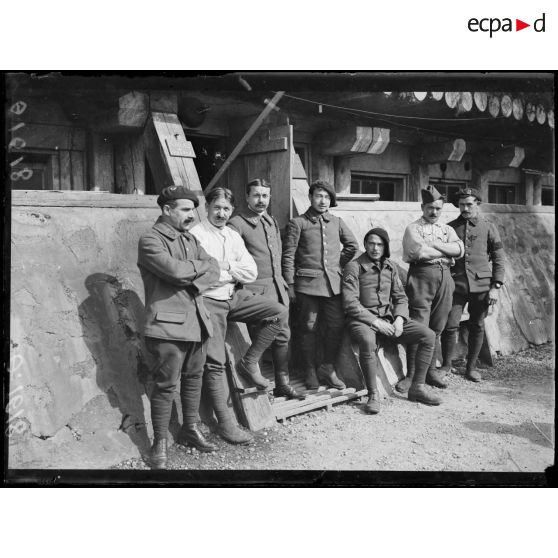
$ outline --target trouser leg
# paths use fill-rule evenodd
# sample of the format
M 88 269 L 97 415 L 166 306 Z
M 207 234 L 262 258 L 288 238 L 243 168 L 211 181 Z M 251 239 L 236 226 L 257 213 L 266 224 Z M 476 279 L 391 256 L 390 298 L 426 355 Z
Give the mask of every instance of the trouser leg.
M 192 347 L 185 359 L 182 370 L 180 391 L 183 420 L 183 425 L 190 425 L 199 422 L 199 410 L 203 377 L 203 371 L 207 349 L 207 341 L 203 341 L 205 342 L 192 344 Z
M 316 373 L 316 337 L 317 323 L 320 305 L 319 298 L 301 293 L 297 293 L 297 299 L 299 306 L 298 327 L 301 337 L 301 356 L 302 366 L 304 370 L 306 387 L 309 389 L 317 389 L 319 385 Z
M 487 299 L 488 293 L 476 293 L 469 296 L 469 333 L 466 372 L 469 373 L 475 369 L 482 346 L 484 338 L 484 320 L 486 317 L 488 309 Z
M 173 342 L 151 338 L 146 338 L 146 345 L 148 349 L 155 357 L 157 361 L 154 371 L 155 384 L 151 396 L 151 417 L 155 439 L 167 439 L 173 400 L 180 377 L 182 366 L 186 356 L 189 343 Z
M 323 317 L 326 327 L 325 332 L 323 360 L 324 364 L 329 364 L 334 365 L 338 355 L 343 333 L 345 322 L 344 311 L 343 311 L 341 295 L 337 295 L 330 297 L 324 297 L 322 303 Z
M 447 323 L 441 337 L 441 341 L 443 361 L 442 369 L 448 372 L 450 371 L 457 346 L 459 334 L 460 321 L 463 313 L 463 308 L 467 300 L 466 298 L 456 294 L 454 294 L 452 307 L 448 317 Z

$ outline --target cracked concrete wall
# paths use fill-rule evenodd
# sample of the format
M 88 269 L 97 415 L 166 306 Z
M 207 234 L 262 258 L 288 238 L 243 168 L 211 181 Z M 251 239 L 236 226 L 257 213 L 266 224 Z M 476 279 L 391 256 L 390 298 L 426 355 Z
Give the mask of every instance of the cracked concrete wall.
M 9 466 L 13 468 L 28 467 L 87 467 L 96 462 L 90 450 L 97 446 L 107 463 L 114 464 L 121 458 L 138 455 L 147 441 L 149 403 L 143 385 L 138 379 L 147 358 L 141 337 L 143 325 L 143 284 L 136 264 L 138 237 L 153 224 L 160 212 L 151 195 L 141 207 L 88 207 L 56 206 L 36 207 L 14 204 L 12 208 L 10 345 L 11 349 L 11 365 L 9 417 Z

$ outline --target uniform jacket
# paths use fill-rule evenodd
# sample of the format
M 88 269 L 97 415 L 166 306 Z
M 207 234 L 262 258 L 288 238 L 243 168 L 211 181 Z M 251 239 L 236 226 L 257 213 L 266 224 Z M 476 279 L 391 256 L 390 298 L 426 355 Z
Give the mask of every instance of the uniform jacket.
M 320 215 L 310 207 L 303 215 L 294 218 L 289 223 L 283 248 L 282 266 L 284 279 L 289 285 L 294 284 L 296 292 L 317 296 L 331 296 L 339 294 L 341 290 L 342 269 L 352 258 L 357 251 L 358 245 L 354 236 L 343 220 L 327 212 Z
M 260 215 L 248 209 L 230 218 L 228 225 L 240 234 L 248 250 L 256 262 L 258 273 L 256 281 L 245 286 L 250 290 L 265 296 L 268 289 L 273 289 L 277 294 L 281 303 L 287 306 L 289 300 L 285 282 L 282 275 L 281 263 L 282 245 L 280 233 L 276 220 L 266 212 Z
M 213 332 L 209 313 L 204 306 L 201 294 L 219 279 L 219 264 L 206 253 L 194 236 L 187 232 L 181 233 L 159 218 L 151 230 L 140 237 L 138 252 L 138 265 L 144 282 L 146 315 L 145 335 L 153 338 L 181 341 L 198 342 L 202 340 L 202 335 L 211 336 Z
M 467 220 L 460 216 L 448 224 L 455 230 L 459 238 L 465 243 L 465 254 L 463 258 L 457 261 L 451 269 L 455 284 L 455 293 L 463 295 L 471 293 L 488 291 L 493 282 L 504 282 L 504 253 L 502 243 L 497 228 L 491 223 L 480 216 Z
M 355 260 L 348 263 L 345 268 L 343 274 L 342 291 L 343 307 L 348 319 L 362 322 L 370 326 L 378 318 L 387 319 L 392 322 L 397 316 L 401 316 L 405 321 L 409 318 L 408 301 L 395 264 L 390 260 L 386 258 L 381 263 L 373 262 L 365 252 Z

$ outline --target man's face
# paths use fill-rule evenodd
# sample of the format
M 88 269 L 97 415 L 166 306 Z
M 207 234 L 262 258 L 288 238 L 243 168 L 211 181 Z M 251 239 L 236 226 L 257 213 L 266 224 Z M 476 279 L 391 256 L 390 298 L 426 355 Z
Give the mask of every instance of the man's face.
M 422 210 L 424 219 L 431 224 L 436 223 L 441 215 L 443 204 L 443 200 L 437 200 L 430 203 L 420 205 Z
M 270 201 L 270 189 L 262 186 L 252 186 L 249 193 L 247 194 L 246 199 L 249 208 L 253 211 L 260 214 L 266 211 L 269 205 Z
M 219 197 L 207 206 L 207 216 L 210 223 L 218 228 L 224 228 L 230 218 L 233 211 L 233 206 L 228 200 L 223 197 Z
M 178 199 L 174 208 L 168 205 L 163 205 L 163 214 L 166 218 L 167 222 L 176 229 L 181 232 L 185 232 L 195 219 L 194 202 L 188 199 Z
M 479 211 L 479 201 L 473 196 L 459 198 L 459 208 L 461 216 L 465 219 L 469 219 L 478 217 Z
M 325 189 L 321 188 L 316 188 L 309 197 L 311 203 L 311 207 L 318 213 L 324 213 L 330 208 L 331 199 L 329 193 Z
M 371 260 L 375 262 L 380 261 L 384 253 L 385 249 L 385 245 L 383 239 L 377 235 L 373 234 L 368 237 L 366 241 L 365 248 L 367 254 Z

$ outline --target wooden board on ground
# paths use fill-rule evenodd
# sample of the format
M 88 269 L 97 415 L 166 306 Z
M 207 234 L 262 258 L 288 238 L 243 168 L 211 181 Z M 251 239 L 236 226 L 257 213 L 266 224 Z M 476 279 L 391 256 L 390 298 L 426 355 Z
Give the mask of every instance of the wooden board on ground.
M 226 345 L 228 364 L 228 378 L 234 405 L 238 413 L 240 422 L 251 430 L 256 431 L 274 424 L 275 418 L 267 392 L 260 390 L 254 390 L 252 385 L 239 376 L 236 371 L 236 364 L 250 345 L 250 339 L 246 325 L 242 323 L 229 322 L 226 340 Z

